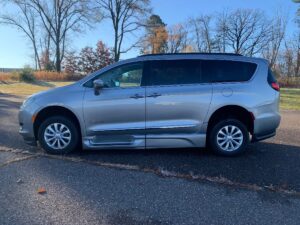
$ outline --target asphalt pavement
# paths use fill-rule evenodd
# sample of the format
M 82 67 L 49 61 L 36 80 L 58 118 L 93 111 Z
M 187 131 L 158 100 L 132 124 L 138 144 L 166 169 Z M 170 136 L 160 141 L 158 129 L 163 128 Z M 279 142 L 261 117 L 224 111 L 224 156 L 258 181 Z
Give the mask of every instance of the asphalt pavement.
M 25 145 L 18 133 L 17 111 L 23 99 L 13 95 L 0 95 L 0 224 L 150 224 L 300 224 L 300 111 L 283 111 L 281 126 L 276 137 L 266 141 L 249 145 L 247 152 L 240 156 L 231 158 L 216 156 L 206 149 L 152 150 L 79 151 L 67 156 L 48 156 L 41 149 Z M 38 188 L 45 188 L 46 193 L 42 194 L 37 193 Z

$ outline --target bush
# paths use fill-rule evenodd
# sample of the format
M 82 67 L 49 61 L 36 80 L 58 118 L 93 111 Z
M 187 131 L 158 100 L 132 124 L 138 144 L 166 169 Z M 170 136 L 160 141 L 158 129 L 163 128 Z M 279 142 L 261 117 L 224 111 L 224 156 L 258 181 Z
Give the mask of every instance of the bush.
M 84 76 L 85 75 L 77 74 L 67 74 L 66 78 L 68 82 L 69 81 L 77 81 L 83 78 Z
M 25 82 L 32 82 L 36 81 L 36 79 L 33 73 L 33 70 L 30 68 L 25 68 L 20 72 L 19 76 L 19 80 Z
M 19 81 L 20 79 L 20 74 L 17 72 L 12 72 L 11 74 L 10 72 L 9 78 L 10 76 L 10 80 L 15 81 Z

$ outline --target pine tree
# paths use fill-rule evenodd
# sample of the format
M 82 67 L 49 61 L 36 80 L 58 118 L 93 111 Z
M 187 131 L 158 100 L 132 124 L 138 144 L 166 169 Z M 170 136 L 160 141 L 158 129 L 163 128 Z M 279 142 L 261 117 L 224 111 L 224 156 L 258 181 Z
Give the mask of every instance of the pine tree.
M 147 22 L 146 27 L 146 34 L 143 41 L 142 53 L 145 54 L 150 54 L 164 53 L 167 51 L 167 47 L 168 33 L 166 27 L 166 25 L 158 15 L 152 15 Z

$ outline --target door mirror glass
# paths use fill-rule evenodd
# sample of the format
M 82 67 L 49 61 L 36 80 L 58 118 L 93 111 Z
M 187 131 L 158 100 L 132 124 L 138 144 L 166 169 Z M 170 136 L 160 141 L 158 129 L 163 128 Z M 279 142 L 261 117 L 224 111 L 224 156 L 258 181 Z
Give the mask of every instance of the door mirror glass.
M 97 79 L 93 81 L 93 83 L 94 91 L 95 95 L 99 95 L 100 94 L 100 90 L 104 87 L 104 83 L 101 79 Z

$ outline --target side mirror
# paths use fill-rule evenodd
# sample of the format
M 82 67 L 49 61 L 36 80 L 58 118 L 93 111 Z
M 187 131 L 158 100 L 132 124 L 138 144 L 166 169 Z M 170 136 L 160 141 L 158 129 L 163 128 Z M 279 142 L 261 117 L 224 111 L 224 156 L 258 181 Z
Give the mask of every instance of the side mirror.
M 94 91 L 95 95 L 99 95 L 100 94 L 100 90 L 104 87 L 104 83 L 101 79 L 97 79 L 93 81 L 93 83 Z

